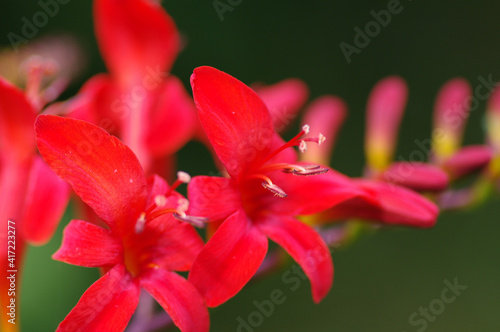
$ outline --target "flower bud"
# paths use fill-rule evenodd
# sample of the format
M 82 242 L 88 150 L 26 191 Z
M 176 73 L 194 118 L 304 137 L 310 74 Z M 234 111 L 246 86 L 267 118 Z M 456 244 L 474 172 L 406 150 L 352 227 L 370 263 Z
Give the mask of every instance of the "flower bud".
M 395 148 L 397 136 L 402 116 L 406 105 L 408 93 L 407 85 L 402 78 L 396 76 L 392 76 L 383 79 L 376 84 L 370 94 L 367 106 L 367 120 L 365 138 L 365 150 L 368 166 L 376 170 L 382 170 L 386 168 L 392 160 Z

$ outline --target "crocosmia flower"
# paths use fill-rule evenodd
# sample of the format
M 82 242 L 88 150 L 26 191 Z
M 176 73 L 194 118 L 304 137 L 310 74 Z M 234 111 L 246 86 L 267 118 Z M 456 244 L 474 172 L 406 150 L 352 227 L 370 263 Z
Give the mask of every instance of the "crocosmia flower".
M 83 121 L 47 115 L 41 115 L 36 122 L 37 143 L 41 154 L 52 169 L 72 186 L 75 191 L 107 225 L 109 230 L 85 221 L 73 219 L 65 229 L 62 247 L 52 256 L 57 260 L 80 266 L 102 268 L 106 273 L 89 288 L 59 326 L 58 331 L 123 331 L 138 304 L 141 288 L 149 292 L 169 314 L 176 325 L 183 331 L 209 331 L 208 312 L 202 298 L 192 284 L 173 271 L 187 271 L 204 243 L 192 226 L 175 218 L 192 222 L 200 220 L 186 215 L 187 200 L 173 190 L 179 182 L 169 188 L 164 180 L 157 176 L 152 176 L 147 180 L 138 159 L 128 147 L 99 127 Z M 180 179 L 186 181 L 185 175 L 181 174 Z
M 257 271 L 268 250 L 268 238 L 282 246 L 301 266 L 311 281 L 313 299 L 316 303 L 326 295 L 331 287 L 333 278 L 333 266 L 328 248 L 316 231 L 296 218 L 299 215 L 313 214 L 359 194 L 358 190 L 347 178 L 323 166 L 298 163 L 295 151 L 289 147 L 298 146 L 302 150 L 307 149 L 307 142 L 319 143 L 325 138 L 321 135 L 314 138 L 303 138 L 309 131 L 308 126 L 304 126 L 302 131 L 286 144 L 275 132 L 271 116 L 266 106 L 252 89 L 231 76 L 211 67 L 200 67 L 195 70 L 191 78 L 191 84 L 201 123 L 218 157 L 227 170 L 229 177 L 196 176 L 188 187 L 191 214 L 206 216 L 212 222 L 221 224 L 196 259 L 188 278 L 198 289 L 204 297 L 208 306 L 212 307 L 220 305 L 236 294 Z

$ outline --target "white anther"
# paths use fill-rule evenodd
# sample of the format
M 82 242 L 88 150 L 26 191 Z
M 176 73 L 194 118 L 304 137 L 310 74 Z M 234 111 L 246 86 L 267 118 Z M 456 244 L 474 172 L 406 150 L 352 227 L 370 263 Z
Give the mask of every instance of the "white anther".
M 321 145 L 326 139 L 326 137 L 322 134 L 320 133 L 318 136 L 318 145 Z
M 157 207 L 161 207 L 165 206 L 167 202 L 167 198 L 163 195 L 157 195 L 156 197 L 155 195 L 154 201 Z
M 144 230 L 146 221 L 146 214 L 143 212 L 142 212 L 137 221 L 135 225 L 135 233 L 138 234 L 142 232 Z
M 189 202 L 188 200 L 184 198 L 180 198 L 178 201 L 177 211 L 178 210 L 180 212 L 186 212 L 189 208 Z
M 191 180 L 191 176 L 187 173 L 182 171 L 178 171 L 177 174 L 177 176 L 178 180 L 184 183 L 189 183 Z

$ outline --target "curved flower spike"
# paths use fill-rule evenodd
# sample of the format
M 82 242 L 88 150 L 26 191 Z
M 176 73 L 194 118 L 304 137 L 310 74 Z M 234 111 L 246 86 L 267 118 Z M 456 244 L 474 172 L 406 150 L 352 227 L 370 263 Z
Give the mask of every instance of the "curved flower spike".
M 404 110 L 405 109 L 408 95 L 408 89 L 404 80 L 397 76 L 392 76 L 383 79 L 377 83 L 370 94 L 367 105 L 367 120 L 365 138 L 365 150 L 368 166 L 376 171 L 380 171 L 386 168 L 393 158 L 397 135 Z
M 38 116 L 35 128 L 40 152 L 50 167 L 62 178 L 70 183 L 76 193 L 102 218 L 110 229 L 105 229 L 85 221 L 74 220 L 65 228 L 62 247 L 54 254 L 53 258 L 71 264 L 89 267 L 101 267 L 107 272 L 89 288 L 59 326 L 57 331 L 123 331 L 137 306 L 141 287 L 149 292 L 170 315 L 174 323 L 184 332 L 209 331 L 208 312 L 202 298 L 192 284 L 172 271 L 188 271 L 203 246 L 203 242 L 192 226 L 173 217 L 174 212 L 183 216 L 186 206 L 184 197 L 174 191 L 176 185 L 169 188 L 166 182 L 158 176 L 153 176 L 147 180 L 138 159 L 128 147 L 99 127 L 83 121 L 47 115 Z
M 465 79 L 459 78 L 455 78 L 447 82 L 441 89 L 438 94 L 435 105 L 434 116 L 434 128 L 432 136 L 432 149 L 434 156 L 438 162 L 443 160 L 451 156 L 457 151 L 461 144 L 464 128 L 469 115 L 470 105 L 470 98 L 472 94 L 469 83 Z

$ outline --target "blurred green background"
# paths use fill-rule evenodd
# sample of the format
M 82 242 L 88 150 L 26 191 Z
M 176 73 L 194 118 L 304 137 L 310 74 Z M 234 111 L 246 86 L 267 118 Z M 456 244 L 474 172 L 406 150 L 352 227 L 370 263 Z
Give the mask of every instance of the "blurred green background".
M 332 163 L 335 168 L 352 176 L 360 175 L 363 163 L 364 108 L 369 91 L 375 82 L 387 75 L 398 74 L 407 80 L 411 91 L 400 135 L 397 155 L 407 156 L 415 149 L 414 140 L 427 138 L 430 134 L 431 112 L 437 90 L 447 80 L 456 76 L 465 77 L 475 88 L 478 75 L 500 81 L 500 19 L 500 3 L 495 1 L 401 1 L 402 11 L 391 18 L 391 22 L 347 63 L 339 47 L 340 42 L 353 43 L 355 26 L 362 28 L 373 19 L 369 11 L 387 9 L 388 1 L 233 1 L 233 11 L 226 11 L 222 23 L 211 1 L 164 1 L 163 5 L 175 20 L 187 44 L 171 71 L 188 85 L 190 73 L 196 66 L 211 65 L 227 72 L 247 83 L 258 81 L 272 83 L 288 77 L 299 77 L 309 84 L 312 98 L 328 93 L 342 96 L 349 106 L 349 116 L 341 132 Z M 333 254 L 336 271 L 333 290 L 320 305 L 313 304 L 307 280 L 295 292 L 281 279 L 285 269 L 271 277 L 248 286 L 231 301 L 211 311 L 212 331 L 238 331 L 238 317 L 245 319 L 257 309 L 252 302 L 269 299 L 273 290 L 280 289 L 287 299 L 253 331 L 430 331 L 500 331 L 500 302 L 499 225 L 500 205 L 497 196 L 486 205 L 474 210 L 442 214 L 436 227 L 430 230 L 392 229 L 365 236 L 350 247 L 336 249 Z M 60 244 L 62 228 L 72 216 L 68 211 L 57 234 L 47 246 L 29 249 L 24 274 L 22 300 L 23 331 L 52 331 L 76 303 L 83 292 L 98 276 L 97 270 L 76 267 L 53 261 L 50 257 Z M 99 55 L 92 29 L 91 2 L 70 1 L 39 31 L 38 37 L 60 31 L 73 34 L 79 39 L 87 53 L 88 68 L 63 96 L 70 97 L 86 79 L 105 68 Z M 41 9 L 36 1 L 3 1 L 1 5 L 1 45 L 8 47 L 7 32 L 20 33 L 23 16 L 30 17 Z M 447 280 L 455 280 L 468 287 L 427 326 L 410 324 L 409 316 L 439 298 Z M 213 169 L 210 159 L 200 159 L 200 146 L 191 142 L 180 154 L 179 166 L 195 175 Z M 478 111 L 472 112 L 466 134 L 466 144 L 483 142 L 483 116 L 486 103 L 482 100 Z

